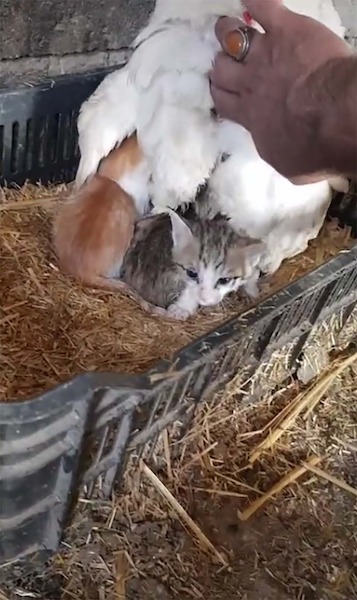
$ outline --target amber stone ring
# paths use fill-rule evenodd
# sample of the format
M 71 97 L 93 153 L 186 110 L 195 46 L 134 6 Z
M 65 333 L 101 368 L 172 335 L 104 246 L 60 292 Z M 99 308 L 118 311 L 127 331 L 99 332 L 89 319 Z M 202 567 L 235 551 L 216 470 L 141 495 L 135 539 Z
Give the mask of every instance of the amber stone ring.
M 249 51 L 250 47 L 251 39 L 249 34 L 252 29 L 248 27 L 240 27 L 235 30 L 228 32 L 225 38 L 225 45 L 227 53 L 238 62 L 242 62 L 247 55 Z

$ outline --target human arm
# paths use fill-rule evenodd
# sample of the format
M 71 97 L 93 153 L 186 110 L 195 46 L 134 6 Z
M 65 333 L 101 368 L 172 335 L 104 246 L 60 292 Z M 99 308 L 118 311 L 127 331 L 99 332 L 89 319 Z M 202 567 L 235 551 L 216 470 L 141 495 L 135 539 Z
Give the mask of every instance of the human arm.
M 289 95 L 289 105 L 292 115 L 298 122 L 306 124 L 311 137 L 310 149 L 306 147 L 306 158 L 302 154 L 300 160 L 296 160 L 296 166 L 290 168 L 288 175 L 293 176 L 297 168 L 298 174 L 324 172 L 341 174 L 355 178 L 357 173 L 357 56 L 353 55 L 329 60 L 318 69 L 296 84 Z
M 248 55 L 243 63 L 239 63 L 228 55 L 229 50 L 226 45 L 227 35 L 242 24 L 237 20 L 224 18 L 217 22 L 216 33 L 224 51 L 218 56 L 211 74 L 211 91 L 218 115 L 240 123 L 250 131 L 260 155 L 285 176 L 298 183 L 324 178 L 328 174 L 342 174 L 355 177 L 357 165 L 357 58 L 348 45 L 326 27 L 314 20 L 294 13 L 285 8 L 278 0 L 245 0 L 246 7 L 253 17 L 265 30 L 264 34 L 255 32 Z

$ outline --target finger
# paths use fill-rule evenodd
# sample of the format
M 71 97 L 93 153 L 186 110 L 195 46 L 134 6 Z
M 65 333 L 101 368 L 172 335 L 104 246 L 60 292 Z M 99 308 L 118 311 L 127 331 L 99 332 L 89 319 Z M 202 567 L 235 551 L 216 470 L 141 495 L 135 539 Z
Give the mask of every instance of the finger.
M 225 53 L 234 58 L 238 56 L 242 49 L 243 37 L 238 28 L 244 26 L 246 28 L 238 19 L 230 19 L 225 17 L 218 20 L 216 24 L 216 35 Z M 250 42 L 249 55 L 250 55 L 257 45 L 257 41 L 262 38 L 262 34 L 253 28 L 249 28 L 248 33 Z
M 232 93 L 237 93 L 241 92 L 249 87 L 252 81 L 247 66 L 236 61 L 222 52 L 217 55 L 217 56 L 212 70 L 209 75 L 211 83 L 216 87 L 220 88 L 225 91 Z
M 232 94 L 221 89 L 211 85 L 211 93 L 216 110 L 220 117 L 238 123 L 248 129 L 247 125 L 248 123 L 248 115 L 246 110 L 244 110 L 244 102 L 242 102 L 240 97 L 236 94 Z
M 314 173 L 315 174 L 307 175 L 301 175 L 297 176 L 287 177 L 294 185 L 306 185 L 308 184 L 320 182 L 326 180 L 326 174 Z
M 229 51 L 226 45 L 226 36 L 232 33 L 237 31 L 240 27 L 245 27 L 245 23 L 239 19 L 226 17 L 222 17 L 217 20 L 215 27 L 215 34 L 223 49 L 225 51 L 229 53 Z
M 282 5 L 282 0 L 242 0 L 245 6 L 253 19 L 262 26 L 265 31 L 271 30 L 277 25 L 278 25 L 282 17 L 287 9 Z

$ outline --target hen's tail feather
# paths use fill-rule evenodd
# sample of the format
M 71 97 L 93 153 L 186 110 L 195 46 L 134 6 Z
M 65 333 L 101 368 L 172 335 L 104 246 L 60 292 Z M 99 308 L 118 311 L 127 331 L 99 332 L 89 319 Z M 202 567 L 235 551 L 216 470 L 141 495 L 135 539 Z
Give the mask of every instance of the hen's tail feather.
M 134 133 L 136 129 L 137 101 L 137 93 L 129 78 L 128 69 L 125 67 L 108 75 L 101 83 L 92 95 L 82 104 L 77 123 L 79 138 L 80 161 L 75 180 L 75 185 L 77 189 L 85 182 L 87 178 L 96 173 L 100 162 L 115 147 L 120 145 L 124 139 Z

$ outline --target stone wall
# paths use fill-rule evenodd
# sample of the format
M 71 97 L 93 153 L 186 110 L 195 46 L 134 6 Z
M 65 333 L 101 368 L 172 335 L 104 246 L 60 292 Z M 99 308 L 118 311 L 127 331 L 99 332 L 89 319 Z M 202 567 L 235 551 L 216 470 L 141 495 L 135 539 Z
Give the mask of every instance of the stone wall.
M 32 77 L 39 75 L 53 76 L 61 73 L 76 72 L 87 69 L 119 63 L 125 58 L 125 49 L 132 40 L 137 32 L 146 22 L 155 0 L 0 0 L 0 72 L 3 77 L 10 74 L 14 75 Z
M 147 20 L 155 0 L 0 0 L 0 78 L 7 83 L 13 79 L 31 83 L 42 77 L 93 69 L 123 63 L 127 55 L 125 49 Z M 309 0 L 309 2 L 333 4 L 337 9 L 344 25 L 348 27 L 352 35 L 357 33 L 357 0 Z M 290 0 L 294 6 L 303 7 L 307 0 Z

